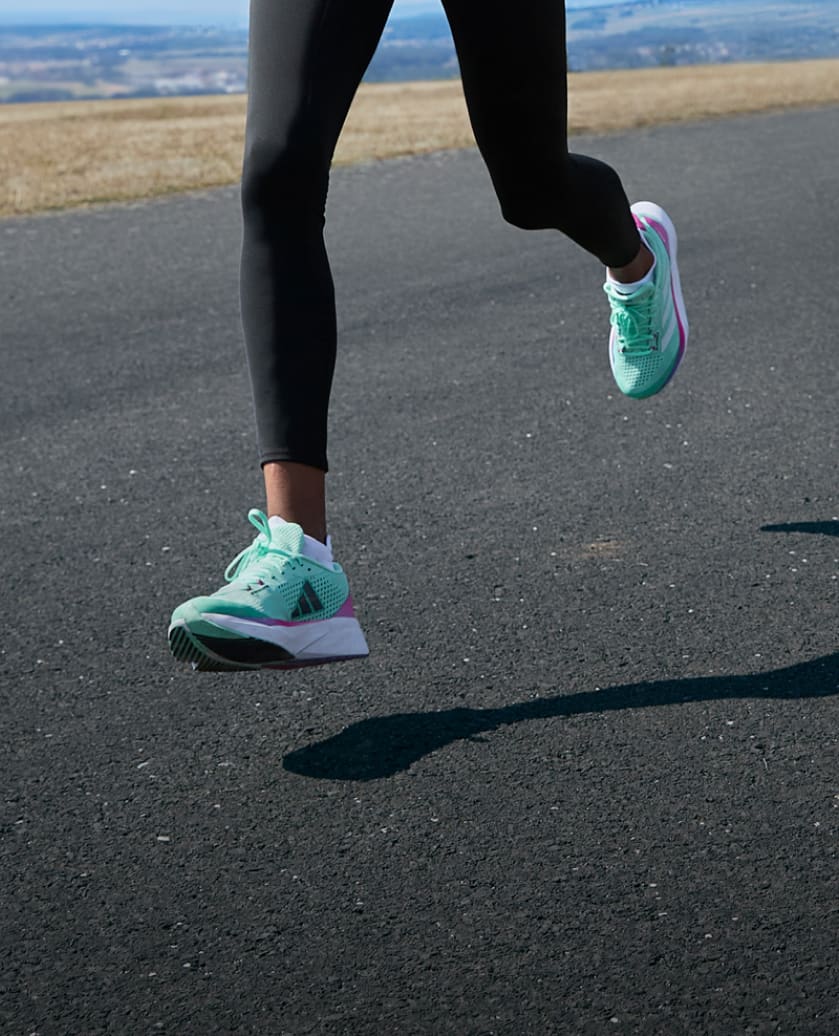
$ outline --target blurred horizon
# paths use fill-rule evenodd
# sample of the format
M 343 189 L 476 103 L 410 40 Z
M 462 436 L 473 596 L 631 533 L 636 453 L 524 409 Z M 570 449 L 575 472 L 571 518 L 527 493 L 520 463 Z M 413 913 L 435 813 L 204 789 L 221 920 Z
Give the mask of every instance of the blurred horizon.
M 78 0 L 94 7 L 85 20 L 76 6 L 63 22 L 55 8 L 70 9 L 70 0 L 31 0 L 27 18 L 12 22 L 7 11 L 0 36 L 0 104 L 62 100 L 243 93 L 247 90 L 248 17 L 224 25 L 224 17 L 248 0 L 168 0 L 167 21 L 159 13 L 164 0 L 146 0 L 143 19 L 131 8 L 121 8 L 119 20 L 103 11 L 104 0 Z M 567 41 L 569 71 L 582 72 L 612 69 L 814 58 L 839 58 L 839 36 L 835 31 L 835 0 L 574 0 L 568 4 Z M 459 72 L 455 46 L 439 0 L 396 0 L 393 13 L 364 77 L 366 82 L 403 82 L 456 78 Z M 198 8 L 203 16 L 197 21 L 186 17 Z
M 118 12 L 114 10 L 114 4 L 105 0 L 46 0 L 9 0 L 8 8 L 0 12 L 0 24 L 25 25 L 77 25 L 89 23 L 123 25 L 245 25 L 248 19 L 248 0 L 148 0 L 144 3 L 132 3 L 121 5 Z M 441 11 L 440 0 L 395 0 L 391 18 Z M 568 10 L 608 5 L 616 0 L 565 0 Z M 644 0 L 623 0 L 630 5 Z

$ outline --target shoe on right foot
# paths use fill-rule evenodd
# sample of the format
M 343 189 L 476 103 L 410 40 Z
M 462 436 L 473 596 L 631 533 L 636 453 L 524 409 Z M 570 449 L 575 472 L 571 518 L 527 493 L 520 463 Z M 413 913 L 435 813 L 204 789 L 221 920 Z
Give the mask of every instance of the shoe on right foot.
M 689 330 L 677 261 L 677 237 L 675 227 L 665 210 L 651 201 L 632 204 L 631 210 L 640 235 L 655 258 L 655 268 L 651 277 L 631 294 L 623 293 L 614 281 L 607 279 L 604 288 L 612 308 L 609 353 L 613 376 L 620 391 L 633 398 L 642 399 L 660 392 L 673 377 L 684 356 Z
M 253 508 L 247 517 L 259 532 L 254 541 L 231 562 L 224 576 L 228 584 L 212 594 L 191 599 L 174 610 L 168 632 L 169 646 L 175 658 L 201 671 L 288 669 L 368 656 L 368 647 L 353 609 L 347 578 L 339 564 L 321 564 L 304 554 L 304 533 L 300 526 L 290 522 L 273 526 L 262 512 Z

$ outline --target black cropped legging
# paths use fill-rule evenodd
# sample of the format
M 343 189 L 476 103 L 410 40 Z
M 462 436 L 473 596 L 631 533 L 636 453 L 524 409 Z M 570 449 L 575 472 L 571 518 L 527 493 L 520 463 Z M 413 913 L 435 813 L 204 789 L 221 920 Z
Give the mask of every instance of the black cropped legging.
M 377 44 L 394 0 L 251 0 L 249 94 L 242 192 L 244 231 L 241 273 L 242 318 L 255 405 L 261 461 L 295 461 L 326 470 L 327 411 L 336 351 L 335 293 L 322 235 L 331 158 L 352 99 Z M 627 265 L 638 253 L 639 238 L 621 182 L 613 169 L 596 159 L 567 153 L 565 0 L 443 0 L 456 46 L 472 126 L 506 220 L 525 229 L 557 228 L 609 266 Z

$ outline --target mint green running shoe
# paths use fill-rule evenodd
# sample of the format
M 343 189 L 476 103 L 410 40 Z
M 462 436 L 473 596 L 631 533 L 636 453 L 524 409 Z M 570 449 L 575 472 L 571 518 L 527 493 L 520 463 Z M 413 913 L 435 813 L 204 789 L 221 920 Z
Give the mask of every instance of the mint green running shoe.
M 301 526 L 291 523 L 272 527 L 264 513 L 253 508 L 247 516 L 259 532 L 251 545 L 234 558 L 224 574 L 228 584 L 209 596 L 192 598 L 174 611 L 168 633 L 170 649 L 176 659 L 202 671 L 285 669 L 368 656 L 368 647 L 354 611 L 346 576 L 338 563 L 322 564 L 303 554 L 304 536 Z
M 603 286 L 612 307 L 609 349 L 611 368 L 618 387 L 625 395 L 635 398 L 645 398 L 660 392 L 674 375 L 684 355 L 688 337 L 688 324 L 677 262 L 677 237 L 674 225 L 665 211 L 652 202 L 638 202 L 631 207 L 639 232 L 657 260 L 653 280 L 630 295 L 622 294 L 610 280 Z

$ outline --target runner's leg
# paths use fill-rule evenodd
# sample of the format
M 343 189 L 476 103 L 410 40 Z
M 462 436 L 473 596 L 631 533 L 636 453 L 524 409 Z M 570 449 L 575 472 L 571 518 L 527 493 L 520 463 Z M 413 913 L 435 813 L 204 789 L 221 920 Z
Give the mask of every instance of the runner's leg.
M 631 209 L 616 171 L 597 159 L 567 152 L 567 73 L 564 0 L 530 0 L 523 4 L 511 4 L 506 0 L 483 0 L 478 9 L 471 0 L 444 0 L 458 52 L 467 102 L 476 138 L 486 161 L 505 217 L 513 224 L 528 229 L 557 228 L 601 260 L 608 269 L 605 288 L 612 309 L 609 348 L 610 363 L 618 388 L 627 395 L 641 399 L 658 393 L 669 383 L 684 356 L 688 335 L 688 324 L 677 261 L 677 235 L 671 219 L 659 204 L 638 202 Z
M 244 228 L 241 273 L 242 318 L 256 413 L 261 463 L 291 464 L 281 482 L 294 497 L 295 467 L 304 466 L 322 472 L 326 470 L 327 411 L 336 351 L 336 322 L 333 284 L 323 238 L 324 215 L 331 158 L 349 106 L 383 30 L 393 0 L 251 0 L 248 112 L 242 186 Z
M 345 572 L 334 562 L 325 531 L 324 483 L 327 411 L 335 353 L 334 292 L 322 235 L 330 160 L 347 111 L 386 20 L 391 0 L 252 0 L 249 106 L 242 188 L 244 231 L 242 262 L 242 312 L 270 516 L 255 509 L 248 516 L 258 533 L 251 545 L 238 554 L 225 573 L 226 583 L 218 592 L 189 599 L 173 611 L 168 634 L 171 651 L 178 660 L 205 671 L 296 667 L 367 656 L 368 647 L 355 615 Z
M 525 229 L 559 229 L 608 266 L 622 267 L 635 261 L 642 246 L 620 179 L 614 169 L 597 159 L 567 152 L 567 69 L 564 0 L 531 0 L 521 5 L 504 0 L 443 0 L 457 49 L 467 104 L 477 142 L 486 162 L 506 220 Z

